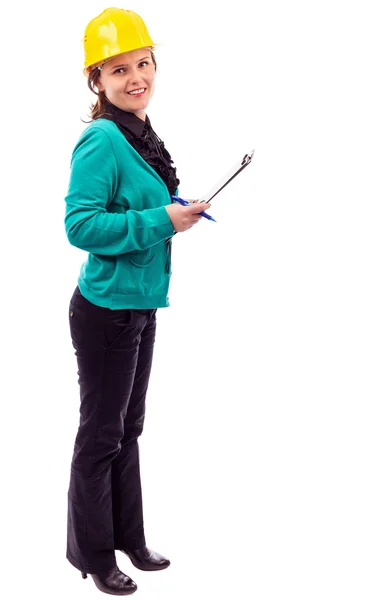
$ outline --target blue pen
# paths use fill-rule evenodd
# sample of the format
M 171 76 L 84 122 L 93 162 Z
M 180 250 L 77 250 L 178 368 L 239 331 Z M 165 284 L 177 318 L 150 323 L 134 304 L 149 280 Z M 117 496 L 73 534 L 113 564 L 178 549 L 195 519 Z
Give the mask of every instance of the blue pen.
M 176 201 L 185 206 L 190 206 L 191 204 L 191 203 L 179 197 L 172 195 L 171 198 Z M 217 221 L 212 217 L 212 216 L 208 214 L 203 211 L 204 212 L 198 213 L 202 216 L 206 218 L 215 222 Z

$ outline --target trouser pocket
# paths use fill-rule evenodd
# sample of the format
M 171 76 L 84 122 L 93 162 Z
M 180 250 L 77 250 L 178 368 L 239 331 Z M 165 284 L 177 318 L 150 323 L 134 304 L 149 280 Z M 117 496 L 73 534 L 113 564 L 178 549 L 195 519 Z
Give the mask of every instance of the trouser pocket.
M 133 309 L 123 309 L 113 310 L 95 305 L 85 298 L 77 287 L 72 296 L 69 307 L 69 319 L 72 342 L 75 349 L 83 350 L 94 351 L 96 347 L 107 350 L 115 346 L 118 341 L 132 326 Z

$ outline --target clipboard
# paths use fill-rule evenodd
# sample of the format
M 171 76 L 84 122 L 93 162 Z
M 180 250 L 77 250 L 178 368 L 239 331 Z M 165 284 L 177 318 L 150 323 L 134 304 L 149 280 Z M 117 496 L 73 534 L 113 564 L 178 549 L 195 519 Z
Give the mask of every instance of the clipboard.
M 199 202 L 209 202 L 231 181 L 247 166 L 251 163 L 255 150 L 252 150 L 250 154 L 245 154 L 241 160 L 236 163 L 226 175 L 219 180 L 206 194 L 199 199 Z

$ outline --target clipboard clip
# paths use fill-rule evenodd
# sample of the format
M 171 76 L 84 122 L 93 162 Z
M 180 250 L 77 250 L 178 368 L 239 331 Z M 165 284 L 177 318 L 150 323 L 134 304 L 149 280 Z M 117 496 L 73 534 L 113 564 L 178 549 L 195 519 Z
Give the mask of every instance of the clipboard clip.
M 254 151 L 252 151 L 251 155 L 245 154 L 241 162 L 241 165 L 244 166 L 248 165 L 251 161 L 253 156 Z
M 254 153 L 253 149 L 250 154 L 245 154 L 241 160 L 235 164 L 231 170 L 210 190 L 198 201 L 201 202 L 209 202 L 241 172 L 252 160 Z

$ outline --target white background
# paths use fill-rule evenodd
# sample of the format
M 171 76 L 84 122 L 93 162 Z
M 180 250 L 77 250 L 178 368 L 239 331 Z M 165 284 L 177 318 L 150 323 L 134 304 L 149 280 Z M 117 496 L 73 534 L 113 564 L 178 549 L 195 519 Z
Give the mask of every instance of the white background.
M 198 198 L 244 154 L 255 148 L 253 163 L 211 203 L 216 224 L 203 219 L 195 228 L 174 238 L 170 308 L 158 311 L 158 331 L 141 452 L 146 534 L 149 546 L 171 558 L 171 567 L 162 573 L 142 573 L 121 554 L 117 564 L 138 582 L 137 598 L 152 600 L 226 598 L 245 600 L 374 600 L 376 592 L 375 377 L 376 346 L 375 287 L 375 37 L 370 2 L 233 1 L 222 6 L 218 3 L 135 0 L 125 7 L 140 13 L 157 43 L 158 75 L 155 94 L 147 114 L 176 162 L 182 197 Z M 68 244 L 63 223 L 70 157 L 93 99 L 82 73 L 82 38 L 86 23 L 111 4 L 86 0 L 71 5 L 38 1 L 17 3 L 2 16 L 1 56 L 2 90 L 2 352 L 2 587 L 10 586 L 6 598 L 99 598 L 91 577 L 85 582 L 66 559 L 66 497 L 79 405 L 76 365 L 68 328 L 68 305 L 85 254 Z

